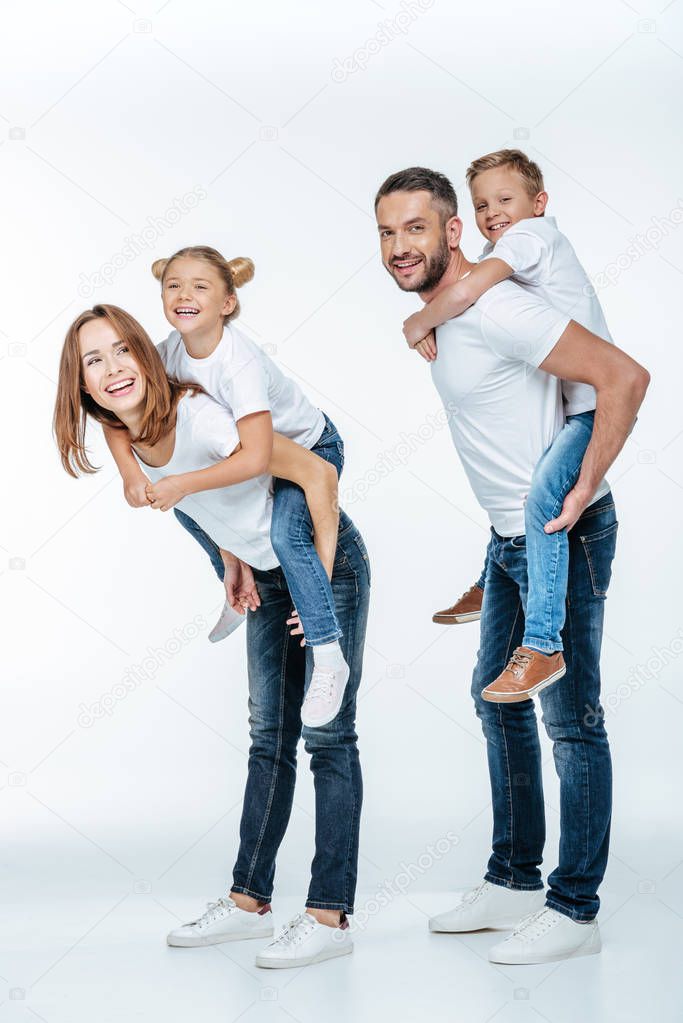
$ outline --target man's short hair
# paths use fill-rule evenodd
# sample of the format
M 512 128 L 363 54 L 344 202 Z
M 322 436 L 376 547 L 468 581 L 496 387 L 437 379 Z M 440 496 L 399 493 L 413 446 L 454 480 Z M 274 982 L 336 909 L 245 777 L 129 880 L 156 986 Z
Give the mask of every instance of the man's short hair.
M 510 166 L 519 174 L 522 179 L 525 189 L 530 196 L 535 196 L 540 192 L 545 190 L 542 173 L 538 165 L 518 149 L 504 149 L 486 155 L 473 161 L 468 168 L 466 174 L 467 185 L 471 189 L 475 178 L 484 171 L 496 168 Z
M 380 187 L 377 193 L 374 206 L 376 212 L 379 201 L 388 194 L 399 191 L 426 191 L 431 194 L 433 203 L 439 206 L 443 222 L 458 214 L 458 205 L 456 193 L 450 180 L 442 173 L 421 167 L 412 167 L 397 172 L 389 176 Z

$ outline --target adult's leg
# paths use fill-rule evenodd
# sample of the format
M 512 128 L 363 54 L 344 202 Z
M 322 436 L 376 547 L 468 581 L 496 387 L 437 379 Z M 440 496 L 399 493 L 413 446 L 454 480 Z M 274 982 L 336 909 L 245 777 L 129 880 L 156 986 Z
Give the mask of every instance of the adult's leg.
M 300 710 L 303 699 L 305 672 L 305 653 L 299 644 L 299 638 L 290 636 L 286 623 L 291 607 L 291 599 L 282 572 L 278 569 L 271 572 L 254 572 L 261 599 L 261 607 L 255 612 L 247 611 L 247 638 L 251 743 L 240 831 L 240 846 L 233 874 L 233 890 L 268 903 L 272 895 L 276 855 L 290 819 L 296 776 L 296 749 L 301 729 Z
M 575 484 L 592 432 L 594 413 L 590 412 L 570 417 L 553 443 L 540 460 L 534 472 L 530 490 L 525 506 L 525 523 L 528 579 L 528 596 L 526 608 L 526 624 L 522 645 L 549 654 L 563 649 L 561 631 L 564 624 L 568 574 L 569 548 L 567 532 L 563 530 L 550 534 L 544 532 L 545 524 L 560 513 L 565 497 Z
M 473 675 L 472 694 L 486 741 L 493 810 L 493 829 L 492 852 L 485 879 L 492 883 L 513 889 L 534 890 L 542 887 L 540 870 L 545 836 L 545 827 L 540 748 L 536 718 L 532 701 L 508 704 L 497 704 L 485 701 L 481 695 L 483 689 L 501 673 L 514 649 L 520 644 L 524 626 L 523 602 L 526 598 L 525 557 L 523 548 L 514 550 L 510 543 L 492 534 L 480 626 L 480 646 Z
M 342 511 L 336 559 L 332 581 L 332 589 L 343 634 L 341 645 L 350 673 L 341 709 L 333 721 L 319 728 L 303 727 L 306 751 L 311 755 L 311 767 L 314 777 L 316 807 L 315 852 L 306 907 L 352 913 L 356 886 L 360 819 L 362 800 L 362 779 L 355 727 L 356 699 L 361 676 L 370 591 L 370 571 L 368 557 L 362 537 L 348 517 Z
M 608 494 L 587 509 L 569 534 L 569 576 L 567 620 L 564 628 L 566 675 L 555 685 L 543 691 L 540 696 L 544 724 L 553 744 L 555 766 L 560 780 L 560 836 L 559 865 L 548 877 L 548 905 L 578 921 L 591 920 L 597 914 L 600 903 L 597 891 L 605 872 L 609 846 L 612 780 L 610 751 L 600 699 L 600 658 L 605 600 L 611 576 L 611 567 L 616 545 L 617 523 L 612 495 Z
M 174 513 L 176 518 L 180 523 L 200 545 L 208 555 L 220 582 L 222 582 L 224 577 L 225 567 L 221 556 L 219 547 L 191 517 L 178 508 L 174 508 Z

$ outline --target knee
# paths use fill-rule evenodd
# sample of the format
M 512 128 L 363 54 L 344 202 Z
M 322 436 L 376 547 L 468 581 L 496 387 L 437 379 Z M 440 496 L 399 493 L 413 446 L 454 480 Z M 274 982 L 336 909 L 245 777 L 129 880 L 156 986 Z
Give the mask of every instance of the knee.
M 353 723 L 340 723 L 335 720 L 324 726 L 318 727 L 303 726 L 302 733 L 306 752 L 311 755 L 319 754 L 342 749 L 355 749 L 357 742 L 357 736 Z

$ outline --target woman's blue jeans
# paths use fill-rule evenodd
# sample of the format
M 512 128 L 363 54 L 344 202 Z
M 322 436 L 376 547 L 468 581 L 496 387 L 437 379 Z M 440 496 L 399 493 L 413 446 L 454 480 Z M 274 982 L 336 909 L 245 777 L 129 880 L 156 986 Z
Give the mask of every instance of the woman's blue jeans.
M 607 863 L 611 815 L 611 758 L 600 699 L 600 662 L 604 609 L 616 544 L 617 522 L 611 492 L 587 508 L 568 535 L 569 548 L 566 617 L 563 632 L 567 675 L 539 694 L 543 722 L 553 745 L 555 768 L 560 780 L 560 831 L 559 864 L 548 877 L 547 905 L 579 922 L 594 919 L 599 907 L 598 891 Z M 492 530 L 482 611 L 480 647 L 471 689 L 486 741 L 493 807 L 493 848 L 485 878 L 492 883 L 518 890 L 540 889 L 545 830 L 541 756 L 534 700 L 508 704 L 487 703 L 481 696 L 482 689 L 498 676 L 523 638 L 528 591 L 525 536 L 502 538 Z
M 270 539 L 275 553 L 287 579 L 292 601 L 299 615 L 307 645 L 312 646 L 334 641 L 341 637 L 342 631 L 336 609 L 331 585 L 314 545 L 312 521 L 303 490 L 295 484 L 275 477 Z M 344 444 L 334 424 L 325 415 L 325 427 L 312 451 L 334 465 L 339 478 L 344 465 Z M 190 516 L 176 508 L 176 518 L 207 552 L 218 577 L 222 582 L 224 567 L 218 546 Z
M 306 906 L 352 913 L 356 886 L 362 790 L 362 780 L 355 727 L 356 699 L 361 676 L 370 591 L 370 566 L 363 539 L 350 518 L 342 511 L 331 587 L 343 633 L 340 645 L 351 671 L 341 710 L 331 723 L 319 728 L 301 727 L 300 711 L 312 668 L 312 653 L 299 645 L 300 636 L 291 637 L 286 623 L 293 601 L 281 569 L 254 572 L 262 603 L 257 612 L 248 611 L 247 634 L 251 744 L 240 832 L 240 846 L 234 870 L 232 890 L 247 894 L 265 903 L 270 902 L 274 881 L 276 856 L 288 824 L 294 796 L 299 738 L 303 735 L 314 778 L 315 796 L 315 851 Z
M 544 525 L 560 513 L 565 498 L 577 481 L 586 449 L 592 434 L 594 411 L 569 417 L 553 443 L 539 461 L 534 472 L 529 493 L 525 505 L 525 523 L 528 581 L 528 600 L 526 608 L 526 623 L 521 645 L 547 653 L 564 650 L 561 634 L 565 619 L 565 603 L 568 577 L 569 547 L 566 529 L 550 534 L 544 532 Z M 487 566 L 486 562 L 477 585 L 485 589 Z

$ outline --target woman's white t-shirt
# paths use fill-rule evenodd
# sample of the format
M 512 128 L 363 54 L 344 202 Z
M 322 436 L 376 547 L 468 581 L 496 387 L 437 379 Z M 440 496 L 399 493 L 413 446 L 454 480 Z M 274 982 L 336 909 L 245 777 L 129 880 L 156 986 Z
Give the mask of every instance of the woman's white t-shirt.
M 277 567 L 278 561 L 270 541 L 272 510 L 272 476 L 262 475 L 241 483 L 218 489 L 209 490 L 184 497 L 176 506 L 197 522 L 219 547 L 229 551 L 251 566 L 264 570 Z M 178 402 L 173 455 L 164 466 L 154 467 L 147 464 L 134 452 L 144 472 L 154 482 L 170 475 L 181 474 L 209 467 L 230 456 L 239 442 L 235 421 L 230 411 L 207 394 L 187 392 Z
M 250 339 L 231 324 L 226 324 L 221 340 L 212 353 L 204 358 L 194 358 L 189 355 L 179 332 L 174 330 L 157 348 L 168 374 L 176 379 L 200 384 L 209 395 L 232 412 L 235 421 L 255 412 L 270 411 L 275 431 L 310 449 L 316 444 L 325 427 L 324 414 L 308 400 L 299 386 L 290 378 Z

